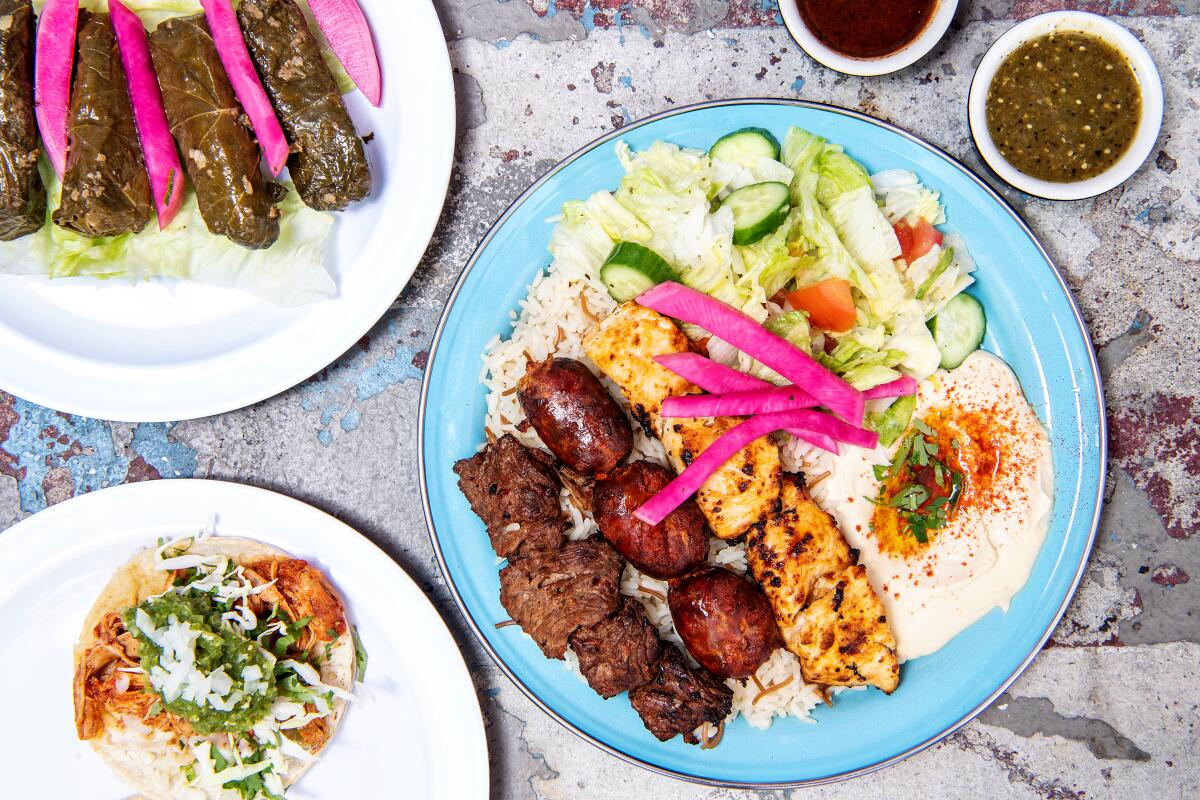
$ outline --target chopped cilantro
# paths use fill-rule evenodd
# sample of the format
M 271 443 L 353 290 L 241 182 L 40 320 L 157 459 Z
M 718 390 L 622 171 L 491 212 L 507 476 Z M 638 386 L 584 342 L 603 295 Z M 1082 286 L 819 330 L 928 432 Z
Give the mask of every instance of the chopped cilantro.
M 954 511 L 960 498 L 963 475 L 952 468 L 940 457 L 936 432 L 923 420 L 915 418 L 912 423 L 914 430 L 904 438 L 890 464 L 874 466 L 875 477 L 881 484 L 891 480 L 897 488 L 887 496 L 887 488 L 882 488 L 880 496 L 871 500 L 874 504 L 896 509 L 911 535 L 921 544 L 928 543 L 929 532 L 944 527 L 948 521 L 948 515 Z M 928 484 L 931 475 L 934 486 L 946 491 L 949 478 L 949 495 L 935 495 Z M 960 446 L 958 440 L 954 439 L 949 443 L 956 451 Z

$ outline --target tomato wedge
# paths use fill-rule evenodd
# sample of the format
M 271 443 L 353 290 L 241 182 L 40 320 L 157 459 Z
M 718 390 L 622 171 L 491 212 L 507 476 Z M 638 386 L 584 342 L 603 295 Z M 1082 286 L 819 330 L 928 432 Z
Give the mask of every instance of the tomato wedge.
M 942 245 L 943 235 L 926 220 L 921 217 L 915 226 L 909 224 L 906 220 L 902 220 L 893 227 L 900 244 L 905 262 L 911 263 L 928 253 L 934 245 Z
M 844 332 L 854 327 L 857 312 L 854 305 L 849 281 L 838 278 L 830 278 L 788 294 L 787 299 L 792 308 L 807 312 L 810 322 L 817 327 L 834 332 Z

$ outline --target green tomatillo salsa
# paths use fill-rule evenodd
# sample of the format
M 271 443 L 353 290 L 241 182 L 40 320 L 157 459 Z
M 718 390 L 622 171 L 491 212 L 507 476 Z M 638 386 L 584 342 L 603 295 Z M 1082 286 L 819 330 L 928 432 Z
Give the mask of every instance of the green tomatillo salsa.
M 1024 42 L 1004 59 L 990 85 L 985 106 L 989 134 L 1001 155 L 1019 171 L 1034 178 L 1061 183 L 1081 181 L 1103 173 L 1120 159 L 1134 141 L 1141 115 L 1141 95 L 1137 77 L 1127 59 L 1117 48 L 1092 34 L 1070 31 L 1058 31 Z
M 191 631 L 199 634 L 194 643 L 195 667 L 206 676 L 220 670 L 229 679 L 228 702 L 224 709 L 178 696 L 171 699 L 159 691 L 163 708 L 187 720 L 198 734 L 247 732 L 267 714 L 278 693 L 274 673 L 274 660 L 249 636 L 237 632 L 222 620 L 223 610 L 215 603 L 212 594 L 189 589 L 182 593 L 170 592 L 147 600 L 125 612 L 125 624 L 138 640 L 142 667 L 153 676 L 156 668 L 162 669 L 164 647 L 154 641 L 137 623 L 137 611 L 144 611 L 157 629 L 165 629 L 176 623 L 186 623 Z M 254 679 L 248 688 L 244 674 L 248 666 Z

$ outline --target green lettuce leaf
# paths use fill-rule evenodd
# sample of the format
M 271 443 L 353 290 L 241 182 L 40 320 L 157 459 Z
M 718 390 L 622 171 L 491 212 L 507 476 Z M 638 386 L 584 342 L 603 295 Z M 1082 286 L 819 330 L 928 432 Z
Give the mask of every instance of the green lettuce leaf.
M 12 242 L 0 242 L 0 273 L 47 276 L 55 279 L 81 277 L 138 281 L 165 276 L 244 290 L 281 306 L 293 306 L 318 301 L 335 295 L 336 286 L 325 267 L 325 251 L 332 225 L 332 215 L 307 208 L 289 184 L 284 184 L 289 191 L 279 207 L 282 213 L 279 239 L 271 248 L 253 251 L 242 248 L 224 237 L 210 234 L 201 218 L 194 193 L 189 190 L 178 216 L 164 232 L 159 230 L 154 220 L 140 233 L 104 238 L 89 238 L 53 225 L 51 220 L 61 188 L 57 177 L 44 159 L 41 168 L 48 196 L 47 224 L 37 233 Z

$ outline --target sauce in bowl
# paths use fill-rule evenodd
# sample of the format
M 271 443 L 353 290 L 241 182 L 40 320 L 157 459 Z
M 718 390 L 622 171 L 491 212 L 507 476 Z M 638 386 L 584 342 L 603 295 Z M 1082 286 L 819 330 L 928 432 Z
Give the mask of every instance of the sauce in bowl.
M 847 56 L 866 59 L 884 57 L 900 50 L 920 36 L 933 16 L 940 0 L 790 0 L 797 3 L 802 20 L 814 36 L 830 49 Z
M 1022 173 L 1042 180 L 1065 183 L 1079 181 L 1096 176 L 1113 166 L 1129 148 L 1136 135 L 1141 115 L 1141 90 L 1130 63 L 1119 50 L 1096 35 L 1073 31 L 1056 31 L 1025 42 L 1008 55 L 998 69 L 988 89 L 986 108 L 988 131 L 1001 156 Z

